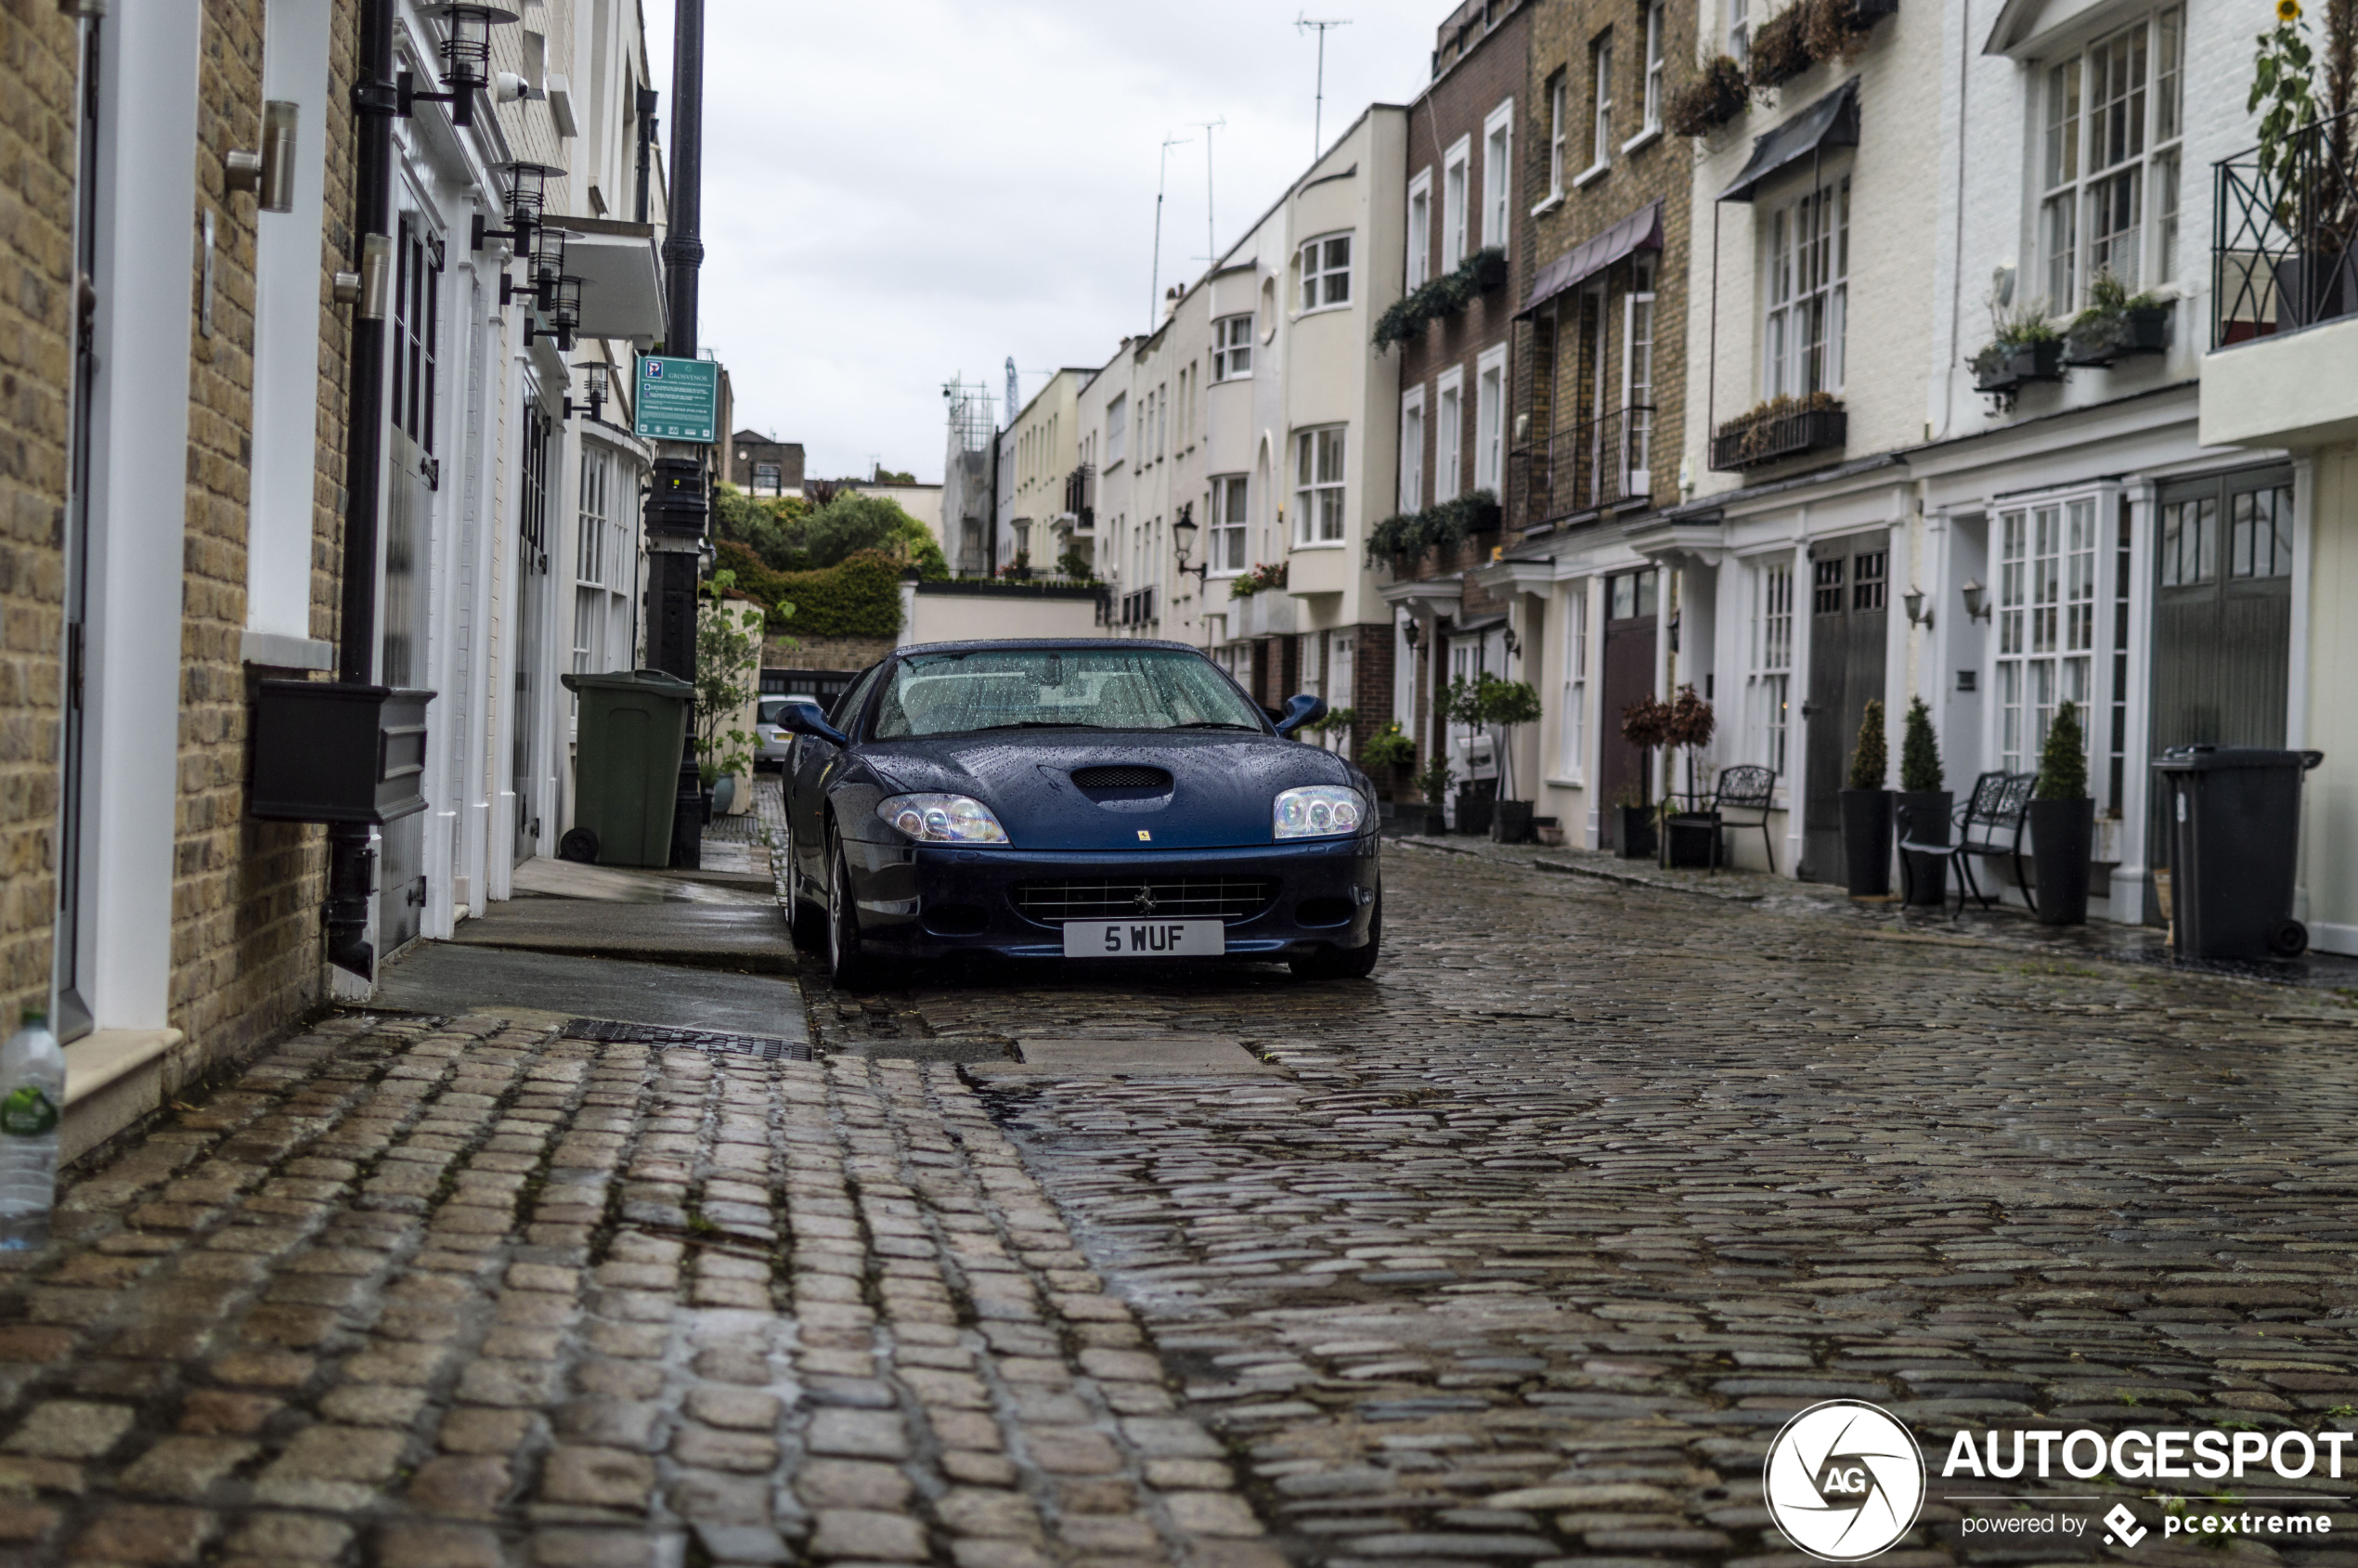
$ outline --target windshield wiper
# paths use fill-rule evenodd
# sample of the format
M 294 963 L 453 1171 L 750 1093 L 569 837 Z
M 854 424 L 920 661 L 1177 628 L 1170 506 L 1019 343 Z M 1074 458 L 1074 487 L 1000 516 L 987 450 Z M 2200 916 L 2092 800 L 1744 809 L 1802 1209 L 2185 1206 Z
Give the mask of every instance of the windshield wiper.
M 1082 721 L 1049 720 L 1030 719 L 979 727 L 964 732 L 971 733 L 1011 729 L 1056 729 L 1079 728 L 1097 730 L 1111 727 Z
M 1233 721 L 1209 720 L 1198 720 L 1173 725 L 1168 728 L 1179 730 L 1208 729 L 1219 729 L 1243 731 L 1259 733 L 1263 732 L 1259 726 Z

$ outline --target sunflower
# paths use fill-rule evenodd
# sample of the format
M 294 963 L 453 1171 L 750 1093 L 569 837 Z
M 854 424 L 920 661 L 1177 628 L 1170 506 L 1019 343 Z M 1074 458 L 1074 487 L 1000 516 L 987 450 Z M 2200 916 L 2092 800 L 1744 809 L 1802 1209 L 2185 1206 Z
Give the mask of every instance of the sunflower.
M 2303 13 L 2297 0 L 2277 0 L 2276 8 L 2276 15 L 2280 22 L 2288 24 L 2300 20 Z

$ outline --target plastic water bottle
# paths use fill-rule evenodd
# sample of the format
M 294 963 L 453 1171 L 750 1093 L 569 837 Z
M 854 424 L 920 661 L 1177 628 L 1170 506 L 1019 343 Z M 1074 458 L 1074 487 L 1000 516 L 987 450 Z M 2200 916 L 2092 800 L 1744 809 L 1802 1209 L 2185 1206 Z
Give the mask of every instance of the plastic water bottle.
M 58 1165 L 58 1128 L 64 1098 L 65 1065 L 61 1049 L 40 1009 L 26 1009 L 20 1029 L 0 1046 L 0 1251 L 38 1249 L 49 1241 Z

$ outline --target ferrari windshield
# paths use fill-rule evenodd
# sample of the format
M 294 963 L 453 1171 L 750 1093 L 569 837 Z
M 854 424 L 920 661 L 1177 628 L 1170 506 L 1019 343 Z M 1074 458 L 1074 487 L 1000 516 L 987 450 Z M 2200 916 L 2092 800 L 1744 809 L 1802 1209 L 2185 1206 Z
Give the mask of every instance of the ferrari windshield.
M 1215 666 L 1199 654 L 1181 650 L 1129 647 L 1110 641 L 1101 648 L 1012 647 L 914 655 L 897 664 L 881 699 L 875 732 L 876 739 L 905 739 L 1002 730 L 1067 728 L 1112 730 L 1234 729 L 1267 733 L 1264 719 Z

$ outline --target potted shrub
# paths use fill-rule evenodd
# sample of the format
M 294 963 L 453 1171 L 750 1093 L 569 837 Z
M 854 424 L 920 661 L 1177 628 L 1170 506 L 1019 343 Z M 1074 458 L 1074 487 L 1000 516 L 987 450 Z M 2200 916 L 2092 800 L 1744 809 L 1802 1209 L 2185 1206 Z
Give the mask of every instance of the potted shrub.
M 1884 706 L 1878 699 L 1869 699 L 1850 766 L 1847 786 L 1838 792 L 1847 890 L 1854 898 L 1888 896 L 1892 811 L 1891 793 L 1885 787 L 1887 764 Z
M 1704 136 L 1743 112 L 1748 103 L 1750 89 L 1743 68 L 1727 55 L 1717 55 L 1702 67 L 1695 78 L 1674 90 L 1665 103 L 1665 126 L 1674 135 L 1691 137 Z
M 1427 768 L 1416 774 L 1414 782 L 1425 803 L 1421 832 L 1428 836 L 1440 836 L 1446 833 L 1446 819 L 1443 809 L 1453 781 L 1453 768 L 1446 756 L 1437 752 Z
M 1494 838 L 1502 843 L 1522 843 L 1531 836 L 1533 804 L 1514 797 L 1511 738 L 1513 726 L 1537 721 L 1541 716 L 1540 699 L 1529 682 L 1505 680 L 1483 672 L 1476 680 L 1473 701 L 1482 724 L 1496 730 L 1498 748 L 1498 784 L 1492 830 Z
M 1897 797 L 1898 824 L 1901 840 L 1948 845 L 1951 827 L 1952 796 L 1944 786 L 1944 772 L 1927 705 L 1920 696 L 1912 699 L 1903 720 L 1903 742 L 1900 773 L 1901 789 Z M 1902 850 L 1908 904 L 1938 908 L 1945 901 L 1947 857 L 1928 852 Z
M 1650 695 L 1624 708 L 1621 727 L 1624 740 L 1640 751 L 1640 784 L 1619 790 L 1613 802 L 1620 819 L 1620 854 L 1625 859 L 1652 858 L 1656 851 L 1655 809 L 1649 799 L 1652 753 L 1666 742 L 1671 718 L 1671 707 Z
M 2063 336 L 2046 317 L 2040 304 L 2030 304 L 2018 312 L 2007 314 L 1992 304 L 1993 339 L 1967 360 L 1979 392 L 2008 395 L 2027 381 L 2054 381 L 2062 377 Z
M 2088 306 L 2073 318 L 2066 331 L 2064 359 L 2066 365 L 2105 367 L 2123 357 L 2166 351 L 2172 306 L 2159 294 L 2148 292 L 2132 295 L 2108 268 L 2100 270 L 2090 283 Z
M 1815 62 L 1809 50 L 1807 33 L 1808 6 L 1806 0 L 1797 0 L 1758 27 L 1752 36 L 1749 49 L 1750 84 L 1756 89 L 1769 89 L 1801 73 Z
M 1666 812 L 1663 825 L 1661 863 L 1666 867 L 1713 867 L 1718 862 L 1719 813 L 1702 810 L 1696 754 L 1709 744 L 1717 728 L 1713 710 L 1690 683 L 1681 687 L 1670 706 L 1664 730 L 1664 743 L 1686 753 L 1686 810 Z
M 2358 203 L 2352 200 L 2345 117 L 2358 105 L 2358 8 L 2345 0 L 2332 0 L 2325 13 L 2325 58 L 2322 71 L 2305 33 L 2308 28 L 2297 0 L 2277 0 L 2277 26 L 2258 36 L 2247 112 L 2261 114 L 2256 159 L 2261 188 L 2274 195 L 2271 215 L 2294 241 L 2292 250 L 2270 263 L 2277 305 L 2276 330 L 2288 330 L 2358 312 L 2358 254 L 2351 245 L 2358 225 Z
M 1393 799 L 1398 801 L 1403 773 L 1413 767 L 1416 752 L 1415 745 L 1405 733 L 1401 723 L 1396 719 L 1389 722 L 1364 744 L 1360 758 L 1361 765 L 1373 775 L 1383 778 Z
M 2077 705 L 2067 699 L 2058 706 L 2047 736 L 2028 816 L 2033 845 L 2037 919 L 2047 926 L 2085 924 L 2091 878 L 2094 805 L 2088 792 L 2084 741 Z

